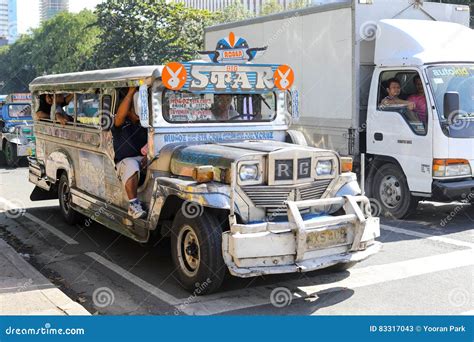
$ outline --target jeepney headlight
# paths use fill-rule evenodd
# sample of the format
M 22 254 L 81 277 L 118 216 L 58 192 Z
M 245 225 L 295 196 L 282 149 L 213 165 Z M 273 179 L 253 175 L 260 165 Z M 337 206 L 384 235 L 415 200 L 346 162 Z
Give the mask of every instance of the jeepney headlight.
M 260 175 L 259 164 L 245 164 L 240 166 L 239 171 L 239 177 L 241 181 L 254 181 L 259 179 Z
M 319 176 L 328 176 L 332 174 L 333 166 L 333 161 L 331 160 L 321 160 L 317 162 L 316 169 L 316 175 Z
M 8 129 L 8 133 L 15 133 L 16 129 L 16 128 L 14 125 L 13 127 L 9 127 Z

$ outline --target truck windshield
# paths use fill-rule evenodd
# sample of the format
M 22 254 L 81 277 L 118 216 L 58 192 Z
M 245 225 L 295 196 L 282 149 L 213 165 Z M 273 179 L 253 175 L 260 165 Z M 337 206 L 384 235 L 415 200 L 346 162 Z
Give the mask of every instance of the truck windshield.
M 274 120 L 276 116 L 276 95 L 272 92 L 261 94 L 197 94 L 185 91 L 177 91 L 165 90 L 163 97 L 163 116 L 168 122 L 177 123 L 229 122 L 248 121 L 266 122 Z
M 27 118 L 31 117 L 31 106 L 28 104 L 10 104 L 12 105 L 8 105 L 8 113 L 9 117 L 14 118 Z
M 444 127 L 448 127 L 446 131 L 451 137 L 466 138 L 474 138 L 474 64 L 465 65 L 447 65 L 430 67 L 427 72 L 430 84 L 435 100 L 438 113 L 440 113 L 440 121 Z M 459 112 L 454 115 L 450 113 L 444 113 L 443 103 L 445 92 L 455 92 L 459 94 L 460 103 Z

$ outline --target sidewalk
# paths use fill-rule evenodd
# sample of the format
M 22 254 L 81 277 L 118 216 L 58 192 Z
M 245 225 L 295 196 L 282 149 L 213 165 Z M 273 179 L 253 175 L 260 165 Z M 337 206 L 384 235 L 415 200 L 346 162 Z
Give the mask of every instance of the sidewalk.
M 78 303 L 72 300 L 56 287 L 46 278 L 27 262 L 11 247 L 4 241 L 0 238 L 0 315 L 90 315 L 90 313 Z

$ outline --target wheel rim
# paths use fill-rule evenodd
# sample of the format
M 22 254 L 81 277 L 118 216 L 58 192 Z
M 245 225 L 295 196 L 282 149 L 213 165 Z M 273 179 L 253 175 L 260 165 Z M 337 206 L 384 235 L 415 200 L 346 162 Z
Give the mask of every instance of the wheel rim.
M 196 275 L 199 269 L 200 263 L 200 254 L 199 241 L 197 235 L 192 227 L 186 225 L 182 227 L 178 236 L 177 242 L 178 258 L 180 266 L 183 271 L 187 276 L 191 277 Z
M 71 195 L 68 184 L 65 182 L 64 182 L 61 187 L 61 195 L 60 195 L 62 207 L 65 213 L 67 214 L 69 211 L 70 207 L 70 203 Z
M 380 185 L 379 194 L 383 204 L 389 208 L 396 208 L 400 203 L 402 199 L 402 190 L 400 181 L 396 177 L 392 175 L 388 175 L 383 178 Z

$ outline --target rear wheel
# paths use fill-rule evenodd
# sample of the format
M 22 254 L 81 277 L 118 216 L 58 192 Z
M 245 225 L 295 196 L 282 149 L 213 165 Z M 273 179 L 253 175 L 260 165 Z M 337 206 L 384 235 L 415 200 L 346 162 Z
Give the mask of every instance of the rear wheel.
M 67 174 L 63 173 L 60 178 L 58 186 L 58 195 L 61 213 L 63 217 L 67 223 L 73 225 L 79 222 L 80 214 L 75 211 L 71 206 L 71 192 L 70 188 Z
M 8 167 L 16 167 L 18 164 L 19 158 L 18 160 L 17 151 L 17 145 L 10 142 L 6 142 L 4 148 L 5 160 Z
M 187 217 L 180 211 L 176 216 L 173 222 L 171 238 L 171 249 L 173 262 L 177 270 L 178 279 L 182 286 L 186 289 L 194 292 L 198 295 L 208 294 L 214 292 L 220 288 L 226 272 L 226 268 L 222 254 L 222 231 L 217 218 L 204 211 L 199 217 Z
M 374 179 L 374 187 L 373 192 L 375 199 L 379 202 L 382 213 L 389 217 L 393 217 L 397 219 L 402 219 L 414 212 L 417 208 L 419 199 L 411 195 L 405 176 L 398 166 L 390 163 L 383 165 L 377 169 Z

